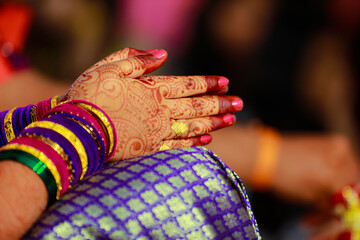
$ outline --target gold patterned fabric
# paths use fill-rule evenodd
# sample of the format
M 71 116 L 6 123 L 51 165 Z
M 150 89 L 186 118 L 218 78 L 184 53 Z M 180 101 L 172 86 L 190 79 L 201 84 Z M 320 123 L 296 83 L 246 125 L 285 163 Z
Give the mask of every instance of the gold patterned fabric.
M 45 212 L 26 235 L 23 239 L 152 239 L 261 239 L 258 228 L 242 183 L 235 173 L 230 169 L 215 155 L 209 150 L 199 147 L 162 151 L 145 156 L 126 160 L 106 166 L 101 170 L 87 177 L 71 189 L 57 202 Z

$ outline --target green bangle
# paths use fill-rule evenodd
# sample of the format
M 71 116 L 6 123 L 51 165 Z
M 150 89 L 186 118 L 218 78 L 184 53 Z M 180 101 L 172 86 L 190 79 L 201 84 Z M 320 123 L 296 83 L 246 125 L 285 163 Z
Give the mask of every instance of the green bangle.
M 0 152 L 0 160 L 13 160 L 21 163 L 27 166 L 33 170 L 43 181 L 47 189 L 48 193 L 48 206 L 55 202 L 56 198 L 57 186 L 54 178 L 50 171 L 43 162 L 42 163 L 39 159 L 32 155 L 26 152 L 18 150 L 7 150 Z

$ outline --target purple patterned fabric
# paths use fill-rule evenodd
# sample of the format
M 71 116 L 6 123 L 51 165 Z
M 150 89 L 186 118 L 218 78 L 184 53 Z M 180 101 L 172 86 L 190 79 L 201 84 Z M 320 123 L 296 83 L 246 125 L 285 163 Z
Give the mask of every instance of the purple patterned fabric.
M 242 183 L 235 173 L 230 169 L 215 155 L 209 150 L 199 147 L 190 148 L 162 151 L 145 156 L 126 160 L 113 164 L 107 165 L 99 171 L 89 176 L 71 189 L 57 202 L 44 213 L 23 239 L 261 239 L 258 228 Z

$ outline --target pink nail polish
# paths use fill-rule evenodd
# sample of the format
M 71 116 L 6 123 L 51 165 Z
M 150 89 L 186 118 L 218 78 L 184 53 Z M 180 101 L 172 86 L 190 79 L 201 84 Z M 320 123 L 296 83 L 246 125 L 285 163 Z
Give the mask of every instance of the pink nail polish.
M 227 114 L 223 116 L 223 120 L 226 124 L 230 125 L 234 123 L 234 115 L 232 114 Z
M 232 101 L 232 105 L 236 111 L 240 111 L 243 107 L 243 101 L 241 99 L 237 99 Z
M 159 59 L 164 57 L 166 55 L 166 51 L 161 49 L 161 50 L 156 51 L 151 54 L 153 55 L 157 58 L 159 58 Z
M 149 50 L 144 51 L 148 53 L 153 53 L 159 50 L 157 49 L 153 49 Z
M 223 77 L 222 77 L 218 80 L 218 84 L 220 88 L 227 86 L 229 84 L 229 80 L 227 78 Z
M 212 139 L 210 135 L 204 135 L 200 137 L 200 140 L 201 144 L 206 144 L 210 143 Z

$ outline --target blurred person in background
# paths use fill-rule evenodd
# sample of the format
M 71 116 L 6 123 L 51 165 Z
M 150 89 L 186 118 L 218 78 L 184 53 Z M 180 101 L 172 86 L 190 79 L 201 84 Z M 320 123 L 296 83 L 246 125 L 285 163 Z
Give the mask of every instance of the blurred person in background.
M 234 80 L 230 88 L 230 93 L 242 95 L 245 103 L 244 113 L 238 114 L 239 126 L 214 134 L 214 140 L 209 148 L 218 153 L 257 193 L 253 196 L 254 210 L 265 239 L 302 239 L 309 234 L 316 236 L 319 229 L 333 230 L 330 222 L 322 223 L 321 227 L 304 230 L 304 225 L 300 226 L 298 218 L 308 211 L 303 206 L 315 206 L 327 210 L 329 197 L 345 185 L 359 180 L 357 150 L 359 145 L 358 118 L 356 110 L 358 100 L 356 95 L 358 74 L 353 64 L 356 35 L 359 31 L 360 6 L 357 1 L 268 1 L 264 0 L 246 1 L 210 1 L 199 20 L 194 39 L 182 64 L 186 72 L 204 72 L 225 74 Z M 274 194 L 288 201 L 286 203 L 272 198 Z M 288 205 L 290 201 L 306 205 Z M 275 128 L 269 130 L 268 126 Z

